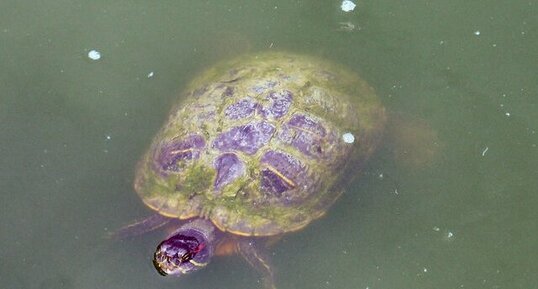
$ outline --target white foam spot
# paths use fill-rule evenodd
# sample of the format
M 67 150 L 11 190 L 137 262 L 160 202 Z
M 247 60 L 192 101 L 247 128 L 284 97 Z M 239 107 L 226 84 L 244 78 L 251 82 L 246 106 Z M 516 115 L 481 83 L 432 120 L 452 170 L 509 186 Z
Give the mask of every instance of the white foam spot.
M 355 139 L 354 135 L 348 132 L 348 133 L 343 134 L 342 137 L 345 143 L 354 143 Z
M 98 51 L 96 50 L 92 50 L 88 52 L 88 57 L 92 60 L 99 60 L 101 57 L 101 53 Z
M 354 10 L 356 6 L 356 4 L 349 0 L 344 0 L 343 2 L 342 0 L 341 9 L 345 12 L 349 12 Z

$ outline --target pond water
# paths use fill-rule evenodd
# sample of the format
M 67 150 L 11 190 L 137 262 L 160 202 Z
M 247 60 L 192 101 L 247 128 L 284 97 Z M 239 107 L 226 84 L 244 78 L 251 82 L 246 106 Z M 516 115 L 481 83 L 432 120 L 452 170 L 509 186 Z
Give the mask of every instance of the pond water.
M 99 1 L 3 1 L 0 9 L 0 288 L 261 288 L 257 274 L 238 258 L 218 258 L 205 270 L 183 279 L 163 278 L 151 267 L 151 254 L 164 232 L 156 232 L 132 240 L 115 241 L 105 238 L 107 233 L 150 213 L 132 190 L 134 166 L 167 116 L 170 107 L 191 78 L 213 62 L 247 52 L 266 50 L 284 50 L 321 56 L 346 65 L 359 73 L 375 88 L 388 110 L 435 132 L 437 139 L 431 162 L 416 167 L 394 155 L 394 144 L 387 141 L 325 217 L 297 233 L 287 235 L 270 250 L 276 270 L 277 288 L 534 288 L 538 282 L 538 212 L 538 133 L 538 19 L 537 1 L 394 1 L 356 1 L 353 11 L 342 12 L 341 1 Z

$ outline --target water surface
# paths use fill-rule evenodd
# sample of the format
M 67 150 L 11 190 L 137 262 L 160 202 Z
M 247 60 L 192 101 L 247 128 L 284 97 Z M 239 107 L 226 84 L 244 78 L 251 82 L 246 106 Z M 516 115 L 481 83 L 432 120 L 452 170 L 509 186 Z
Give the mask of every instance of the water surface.
M 217 259 L 208 269 L 183 280 L 160 277 L 151 266 L 150 257 L 163 232 L 158 232 L 133 240 L 115 243 L 103 237 L 111 230 L 150 213 L 132 191 L 133 168 L 164 120 L 169 108 L 192 76 L 219 60 L 248 52 L 272 49 L 314 54 L 343 63 L 361 74 L 376 90 L 391 114 L 420 120 L 440 138 L 434 161 L 421 167 L 410 166 L 393 155 L 394 144 L 387 141 L 325 218 L 297 233 L 286 236 L 272 251 L 279 288 L 531 288 L 537 285 L 537 204 L 538 54 L 538 4 L 534 1 L 357 1 L 355 10 L 344 14 L 338 1 L 211 1 L 71 1 L 51 0 L 36 2 L 4 0 L 0 5 L 0 280 L 3 288 L 253 288 L 259 277 L 238 258 Z M 93 48 L 102 54 L 95 62 L 86 56 Z

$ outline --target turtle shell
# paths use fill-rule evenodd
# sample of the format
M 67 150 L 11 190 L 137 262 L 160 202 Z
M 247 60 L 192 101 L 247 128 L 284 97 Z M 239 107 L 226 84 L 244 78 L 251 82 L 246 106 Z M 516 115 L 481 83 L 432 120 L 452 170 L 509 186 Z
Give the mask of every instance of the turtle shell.
M 385 124 L 385 110 L 371 87 L 356 74 L 339 65 L 313 57 L 279 52 L 266 52 L 242 56 L 210 68 L 194 79 L 171 112 L 167 121 L 138 165 L 135 182 L 135 189 L 146 205 L 163 215 L 181 219 L 200 217 L 210 219 L 220 230 L 243 236 L 270 236 L 300 229 L 326 212 L 342 192 L 343 185 L 349 181 L 375 149 Z

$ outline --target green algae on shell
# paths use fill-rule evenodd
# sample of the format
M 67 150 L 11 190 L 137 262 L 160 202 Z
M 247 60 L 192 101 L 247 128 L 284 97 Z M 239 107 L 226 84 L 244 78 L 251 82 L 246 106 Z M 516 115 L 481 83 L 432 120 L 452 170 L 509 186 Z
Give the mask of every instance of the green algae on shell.
M 385 111 L 373 89 L 355 73 L 340 65 L 314 57 L 280 52 L 268 52 L 242 56 L 216 65 L 208 69 L 190 83 L 138 167 L 135 185 L 135 189 L 146 204 L 163 215 L 183 219 L 198 217 L 207 218 L 223 231 L 245 236 L 270 236 L 300 229 L 323 214 L 339 196 L 344 186 L 373 152 L 378 144 L 386 121 Z M 343 134 L 351 134 L 354 138 L 352 144 L 343 140 Z

